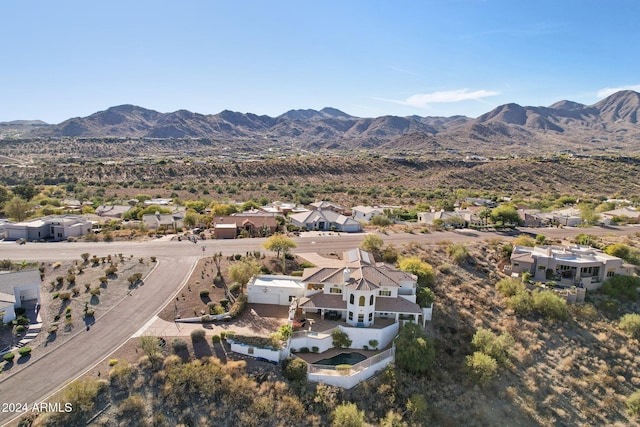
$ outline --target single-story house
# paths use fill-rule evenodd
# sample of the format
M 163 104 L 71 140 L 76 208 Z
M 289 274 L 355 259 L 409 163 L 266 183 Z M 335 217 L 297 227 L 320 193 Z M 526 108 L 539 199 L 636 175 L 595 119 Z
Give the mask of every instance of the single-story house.
M 373 217 L 377 215 L 384 215 L 384 208 L 376 206 L 363 206 L 359 205 L 354 207 L 351 209 L 352 213 L 352 217 L 356 220 L 361 221 L 370 222 Z
M 176 212 L 169 214 L 161 214 L 157 212 L 154 214 L 147 214 L 143 215 L 142 221 L 147 228 L 152 229 L 165 229 L 170 228 L 177 229 L 178 227 L 182 227 L 182 222 L 184 218 L 184 214 L 181 212 Z
M 5 236 L 6 240 L 15 240 L 24 239 L 30 241 L 47 240 L 60 241 L 68 239 L 70 237 L 79 237 L 88 233 L 92 228 L 92 223 L 85 216 L 71 215 L 65 215 L 61 216 L 48 216 L 32 220 L 17 223 L 5 224 Z
M 482 225 L 482 220 L 477 214 L 470 210 L 445 211 L 441 210 L 440 211 L 428 212 L 421 212 L 417 214 L 419 224 L 432 225 L 439 225 L 448 226 L 456 228 L 467 228 L 472 225 Z
M 319 210 L 315 211 L 310 211 L 290 215 L 290 221 L 292 225 L 309 230 L 329 231 L 352 232 L 360 232 L 362 228 L 361 224 L 357 221 L 351 218 L 330 210 Z
M 39 270 L 23 270 L 25 271 L 9 272 L 0 273 L 0 312 L 5 312 L 2 321 L 6 323 L 16 319 L 15 311 L 15 307 L 22 307 L 26 301 L 31 301 L 40 304 L 40 290 L 41 282 Z
M 630 207 L 624 207 L 612 210 L 601 213 L 602 223 L 607 226 L 614 224 L 616 220 L 620 220 L 628 221 L 634 223 L 640 222 L 640 211 L 634 208 Z
M 340 205 L 327 201 L 320 201 L 309 204 L 309 208 L 312 210 L 331 210 L 344 215 L 347 213 L 347 209 Z
M 173 200 L 171 199 L 159 198 L 155 198 L 153 199 L 145 200 L 144 203 L 145 205 L 149 206 L 153 205 L 166 206 L 171 204 Z
M 549 280 L 555 281 L 564 286 L 576 286 L 591 290 L 599 288 L 605 280 L 615 275 L 632 275 L 634 266 L 624 263 L 622 259 L 607 254 L 600 250 L 586 246 L 574 246 L 564 247 L 551 245 L 534 247 L 519 246 L 515 245 L 512 252 L 510 269 L 513 276 L 518 276 L 525 272 L 530 273 L 533 281 L 545 282 Z
M 130 205 L 102 205 L 95 209 L 95 214 L 101 217 L 111 218 L 116 219 L 121 218 L 123 214 L 130 210 L 133 207 Z
M 268 205 L 262 206 L 259 209 L 265 212 L 272 213 L 284 216 L 291 213 L 295 214 L 296 213 L 305 212 L 309 210 L 305 208 L 298 206 L 294 203 L 287 203 L 276 201 Z
M 235 238 L 244 230 L 250 237 L 261 236 L 268 236 L 276 232 L 278 226 L 278 222 L 273 214 L 266 213 L 262 212 L 263 215 L 252 213 L 245 215 L 244 213 L 227 216 L 217 216 L 212 219 L 212 227 L 214 231 L 214 238 L 219 239 L 224 239 Z

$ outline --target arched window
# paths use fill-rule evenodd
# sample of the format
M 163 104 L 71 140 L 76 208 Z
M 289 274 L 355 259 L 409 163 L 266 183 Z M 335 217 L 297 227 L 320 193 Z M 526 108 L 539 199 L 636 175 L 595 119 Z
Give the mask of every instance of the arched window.
M 359 306 L 365 306 L 365 296 L 360 296 L 359 299 Z
M 372 294 L 370 297 L 370 305 L 373 305 L 374 303 L 374 297 Z
M 354 304 L 354 294 L 351 294 L 350 297 L 350 304 Z

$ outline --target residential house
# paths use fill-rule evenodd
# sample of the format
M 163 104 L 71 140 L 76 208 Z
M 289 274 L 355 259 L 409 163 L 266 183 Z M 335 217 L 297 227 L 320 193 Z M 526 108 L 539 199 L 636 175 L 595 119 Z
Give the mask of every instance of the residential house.
M 23 270 L 25 271 L 9 272 L 0 273 L 0 312 L 4 313 L 2 320 L 5 324 L 16 318 L 15 311 L 15 307 L 25 307 L 38 304 L 40 303 L 40 288 L 41 282 L 39 270 Z
M 580 225 L 585 221 L 583 221 L 580 209 L 574 208 L 568 208 L 566 209 L 558 210 L 551 213 L 553 218 L 553 224 L 556 224 L 570 227 L 574 227 Z
M 276 201 L 268 205 L 263 206 L 259 208 L 261 210 L 265 212 L 273 213 L 279 215 L 285 216 L 291 213 L 293 214 L 309 211 L 306 208 L 298 206 L 294 203 L 287 203 Z
M 329 231 L 352 232 L 360 232 L 362 228 L 361 224 L 357 221 L 331 210 L 314 210 L 290 215 L 290 222 L 294 226 L 309 230 Z
M 525 272 L 530 273 L 533 281 L 544 282 L 551 280 L 557 282 L 562 286 L 573 286 L 582 287 L 589 290 L 598 289 L 606 279 L 615 275 L 632 275 L 634 266 L 624 263 L 622 259 L 607 254 L 600 250 L 585 246 L 573 246 L 565 247 L 548 245 L 536 247 L 514 246 L 511 257 L 510 269 L 513 276 L 518 276 Z
M 219 239 L 223 239 L 236 238 L 239 234 L 243 232 L 249 237 L 264 236 L 268 236 L 276 232 L 278 225 L 275 215 L 263 212 L 258 213 L 254 212 L 246 213 L 233 214 L 229 216 L 217 216 L 212 219 L 212 227 L 214 231 L 214 238 Z
M 485 207 L 494 208 L 498 206 L 497 202 L 493 201 L 494 200 L 479 198 L 467 197 L 464 201 L 466 204 L 481 207 Z
M 59 216 L 53 215 L 27 221 L 9 224 L 5 224 L 5 236 L 6 240 L 18 240 L 23 239 L 29 241 L 49 240 L 56 241 L 62 241 L 72 237 L 79 237 L 88 233 L 92 228 L 92 223 L 85 216 L 71 215 L 65 215 Z
M 171 204 L 173 200 L 172 199 L 158 198 L 152 198 L 154 199 L 145 200 L 144 203 L 145 205 L 149 206 L 153 205 L 166 206 Z
M 540 215 L 540 210 L 536 209 L 518 209 L 518 213 L 522 221 L 522 225 L 525 227 L 537 228 L 550 225 L 552 219 L 546 219 Z
M 364 206 L 360 205 L 354 207 L 351 209 L 353 218 L 358 221 L 370 222 L 373 217 L 377 215 L 383 215 L 386 207 L 370 206 Z
M 330 210 L 346 216 L 348 210 L 342 206 L 328 201 L 320 201 L 309 204 L 309 208 L 312 210 Z
M 124 213 L 132 209 L 132 205 L 101 205 L 95 209 L 95 214 L 101 217 L 116 219 L 120 219 Z
M 305 286 L 300 277 L 276 275 L 258 275 L 251 279 L 247 286 L 247 295 L 249 303 L 262 304 L 268 304 L 290 306 L 295 298 L 299 299 L 305 296 Z
M 180 212 L 176 212 L 167 214 L 162 214 L 158 212 L 154 214 L 144 214 L 142 219 L 144 226 L 150 229 L 154 230 L 163 229 L 165 230 L 171 228 L 175 230 L 183 225 L 184 213 Z
M 477 226 L 482 225 L 482 220 L 476 213 L 470 210 L 464 209 L 465 210 L 447 211 L 442 210 L 438 211 L 426 212 L 421 212 L 417 214 L 417 220 L 419 224 L 432 225 L 441 225 L 446 227 L 461 228 L 467 228 L 470 226 Z
M 612 210 L 601 213 L 602 222 L 604 225 L 609 226 L 619 222 L 640 223 L 640 211 L 632 207 L 624 207 Z

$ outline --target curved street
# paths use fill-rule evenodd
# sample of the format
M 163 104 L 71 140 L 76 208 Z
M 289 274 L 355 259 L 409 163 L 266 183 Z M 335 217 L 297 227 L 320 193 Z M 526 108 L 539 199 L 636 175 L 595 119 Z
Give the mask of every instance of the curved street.
M 188 278 L 191 270 L 199 258 L 221 252 L 225 255 L 261 250 L 265 239 L 207 240 L 197 243 L 159 239 L 154 241 L 144 242 L 29 243 L 25 245 L 18 245 L 14 242 L 0 242 L 0 259 L 55 262 L 63 260 L 80 259 L 80 254 L 87 252 L 91 254 L 122 254 L 146 257 L 157 256 L 159 263 L 145 281 L 145 285 L 140 287 L 97 320 L 89 330 L 83 330 L 64 344 L 43 355 L 36 355 L 27 367 L 15 373 L 4 374 L 0 378 L 0 407 L 5 403 L 16 403 L 32 405 L 45 399 L 66 383 L 76 378 L 106 357 L 133 335 L 171 300 Z M 433 244 L 444 241 L 460 243 L 497 238 L 512 238 L 520 233 L 482 232 L 465 230 L 460 232 L 439 232 L 423 234 L 394 233 L 381 236 L 386 244 L 392 243 L 397 246 L 410 242 Z M 312 233 L 306 236 L 293 238 L 298 246 L 293 252 L 341 252 L 358 246 L 365 235 Z M 552 228 L 521 230 L 528 233 L 541 234 L 551 238 L 571 237 L 583 233 L 598 235 L 614 234 L 625 235 L 640 232 L 640 228 L 631 227 L 609 228 L 594 228 L 587 229 Z M 0 415 L 0 424 L 4 424 L 15 418 L 18 414 L 2 411 Z

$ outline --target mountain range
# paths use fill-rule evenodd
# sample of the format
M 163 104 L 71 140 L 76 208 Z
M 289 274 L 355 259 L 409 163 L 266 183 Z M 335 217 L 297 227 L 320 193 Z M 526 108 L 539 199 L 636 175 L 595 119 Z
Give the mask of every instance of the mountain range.
M 132 105 L 121 105 L 83 117 L 71 118 L 53 126 L 40 121 L 17 121 L 0 123 L 0 139 L 11 139 L 57 138 L 61 137 L 100 138 L 206 139 L 231 145 L 234 141 L 259 144 L 268 141 L 270 145 L 294 146 L 306 150 L 372 149 L 386 151 L 419 151 L 423 152 L 454 151 L 477 154 L 538 153 L 565 151 L 574 152 L 616 152 L 636 154 L 640 151 L 640 127 L 638 120 L 640 105 L 640 94 L 633 91 L 619 91 L 592 105 L 563 100 L 546 107 L 521 106 L 513 103 L 502 105 L 474 119 L 464 116 L 441 117 L 399 116 L 384 116 L 372 118 L 355 117 L 334 108 L 291 110 L 277 117 L 225 110 L 216 115 L 205 115 L 184 110 L 163 113 Z

